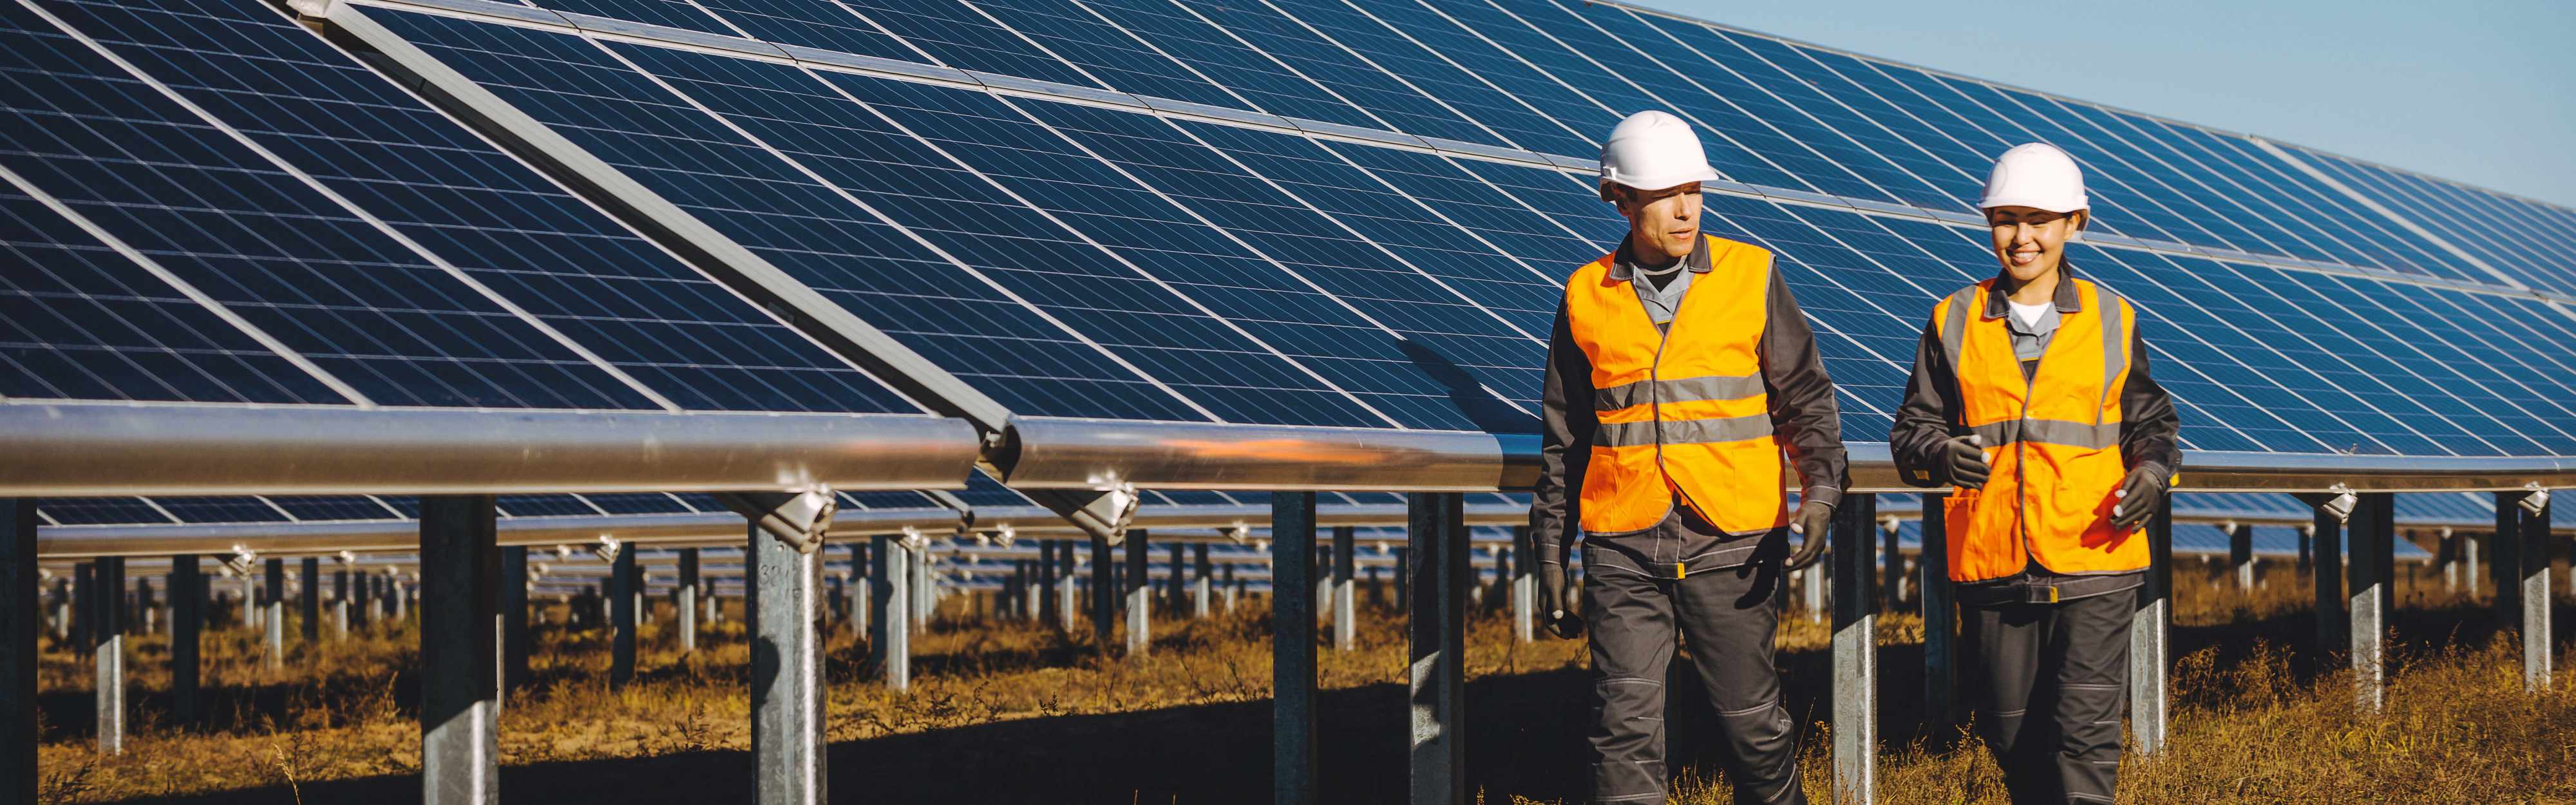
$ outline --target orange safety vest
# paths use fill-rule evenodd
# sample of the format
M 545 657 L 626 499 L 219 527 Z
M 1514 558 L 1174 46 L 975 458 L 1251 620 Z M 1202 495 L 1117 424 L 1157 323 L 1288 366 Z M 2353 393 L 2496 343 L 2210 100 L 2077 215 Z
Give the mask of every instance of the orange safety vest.
M 2119 396 L 2129 369 L 2129 333 L 2134 332 L 2135 312 L 2119 295 L 2083 279 L 2062 277 L 2074 285 L 2080 311 L 2061 314 L 2059 326 L 2028 379 L 2024 375 L 2005 319 L 1984 317 L 1993 279 L 1964 288 L 1937 304 L 1933 317 L 1960 393 L 1962 425 L 1981 438 L 1992 473 L 1982 490 L 1954 489 L 1944 504 L 1949 578 L 1958 583 L 1994 579 L 2020 573 L 2032 559 L 2054 573 L 2073 575 L 2127 572 L 2149 567 L 2149 549 L 2143 533 L 2115 529 L 2109 522 L 2116 492 L 2127 472 L 2119 444 L 2122 415 Z
M 1707 522 L 1731 533 L 1753 533 L 1786 525 L 1781 450 L 1773 432 L 1758 346 L 1766 328 L 1771 254 L 1760 247 L 1709 237 L 1710 271 L 1693 277 L 1666 335 L 1653 324 L 1630 282 L 1610 279 L 1612 254 L 1581 267 L 1569 281 L 1565 301 L 1571 336 L 1588 359 L 1597 423 L 1579 496 L 1581 528 L 1594 535 L 1632 532 L 1654 527 L 1669 514 L 1676 494 Z

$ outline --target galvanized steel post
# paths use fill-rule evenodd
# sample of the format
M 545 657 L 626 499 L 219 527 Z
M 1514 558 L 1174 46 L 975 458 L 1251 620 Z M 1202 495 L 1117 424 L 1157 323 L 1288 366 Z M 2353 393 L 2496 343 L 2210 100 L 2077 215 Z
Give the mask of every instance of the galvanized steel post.
M 307 557 L 301 560 L 300 577 L 299 610 L 301 638 L 308 647 L 320 640 L 321 607 L 320 561 L 318 557 Z
M 1204 619 L 1212 614 L 1213 605 L 1212 594 L 1213 575 L 1209 544 L 1201 543 L 1194 546 L 1194 578 L 1192 586 L 1193 617 Z
M 2230 562 L 2234 572 L 2237 589 L 2250 590 L 2255 587 L 2256 567 L 2252 544 L 2253 528 L 2250 524 L 2235 524 L 2230 531 Z
M 1150 650 L 1150 639 L 1152 599 L 1148 569 L 1149 556 L 1148 533 L 1143 529 L 1131 529 L 1125 534 L 1126 568 L 1124 579 L 1126 608 L 1126 650 L 1130 657 L 1142 656 Z
M 344 554 L 340 567 L 333 572 L 332 617 L 335 641 L 345 641 L 348 635 L 350 625 L 349 602 L 350 587 L 349 582 L 349 558 Z
M 1114 588 L 1115 569 L 1116 565 L 1110 546 L 1105 537 L 1093 534 L 1090 541 L 1091 554 L 1087 577 L 1088 585 L 1089 611 L 1096 649 L 1105 653 L 1114 628 L 1117 592 Z
M 93 640 L 96 743 L 98 751 L 105 754 L 121 754 L 125 723 L 124 633 L 127 619 L 125 600 L 125 565 L 123 557 L 102 557 L 93 562 L 94 575 L 91 636 Z
M 528 550 L 526 546 L 508 546 L 500 549 L 501 574 L 497 583 L 497 615 L 500 621 L 502 670 L 500 699 L 505 705 L 509 691 L 525 685 L 530 675 L 531 634 L 529 624 L 529 607 Z
M 694 652 L 697 646 L 698 618 L 700 583 L 700 548 L 684 548 L 679 551 L 677 563 L 677 576 L 675 605 L 679 648 L 685 654 Z
M 2519 557 L 2523 568 L 2519 589 L 2521 604 L 2520 620 L 2526 689 L 2535 692 L 2550 689 L 2553 680 L 2554 634 L 2552 621 L 2551 560 L 2551 502 L 2546 496 L 2535 506 L 2527 495 L 2516 503 L 2521 512 Z
M 1272 493 L 1272 648 L 1274 663 L 1274 805 L 1312 805 L 1319 800 L 1316 783 L 1317 673 L 1315 603 L 1311 597 L 1315 531 L 1315 494 L 1304 492 Z
M 2357 705 L 2362 711 L 2375 713 L 2383 710 L 2386 679 L 2384 643 L 2388 616 L 2393 608 L 2393 590 L 2389 582 L 2393 574 L 2394 525 L 2393 495 L 2386 493 L 2363 493 L 2350 516 L 2349 536 L 2348 657 L 2353 672 Z
M 1513 526 L 1515 558 L 1511 580 L 1511 600 L 1514 640 L 1521 643 L 1533 643 L 1535 636 L 1535 588 L 1536 576 L 1533 568 L 1541 564 L 1532 545 L 1532 539 L 1527 526 Z
M 2163 750 L 2168 732 L 2168 673 L 2171 666 L 2169 650 L 2172 586 L 2171 582 L 2172 554 L 2170 505 L 2164 505 L 2151 515 L 2144 535 L 2150 556 L 2146 576 L 2137 592 L 2137 601 L 2130 632 L 2129 680 L 2131 749 L 2141 754 L 2155 754 Z
M 284 559 L 272 558 L 265 561 L 265 600 L 262 606 L 262 621 L 265 631 L 265 644 L 264 664 L 270 668 L 282 667 L 285 650 L 284 607 L 285 585 Z
M 2320 504 L 2313 519 L 2311 576 L 2314 589 L 2317 649 L 2321 657 L 2349 650 L 2346 603 L 2343 591 L 2344 564 L 2342 553 L 2343 516 Z
M 1169 557 L 1166 576 L 1168 580 L 1166 586 L 1164 598 L 1168 602 L 1168 609 L 1176 613 L 1181 609 L 1184 591 L 1187 587 L 1186 577 L 1186 553 L 1184 544 L 1175 541 L 1169 547 Z
M 871 592 L 871 631 L 870 652 L 872 664 L 879 668 L 886 688 L 899 692 L 909 690 L 909 639 L 912 620 L 909 614 L 909 551 L 898 536 L 880 535 L 871 539 L 871 572 L 875 579 Z
M 195 554 L 180 554 L 172 557 L 169 589 L 165 592 L 171 598 L 171 639 L 169 662 L 173 700 L 173 722 L 183 729 L 193 726 L 200 716 L 200 653 L 201 635 L 206 613 L 206 585 Z
M 612 661 L 609 673 L 609 681 L 612 688 L 622 687 L 633 679 L 636 669 L 637 592 L 635 582 L 637 545 L 627 544 L 618 546 L 607 582 L 611 633 Z
M 497 546 L 495 497 L 487 495 L 420 497 L 420 569 L 425 585 L 420 629 L 423 797 L 424 805 L 489 805 L 498 801 L 497 721 L 500 690 L 498 600 L 500 553 Z
M 1956 688 L 1958 615 L 1955 605 L 1954 588 L 1947 571 L 1947 521 L 1943 514 L 1947 492 L 1929 492 L 1922 494 L 1921 547 L 1917 564 L 1919 595 L 1924 632 L 1925 696 L 1928 725 L 1936 731 L 1957 724 L 1963 708 Z
M 1464 637 L 1468 587 L 1477 579 L 1469 555 L 1462 496 L 1456 493 L 1409 493 L 1408 500 L 1408 552 L 1415 557 L 1408 609 L 1411 805 L 1462 805 L 1467 799 L 1464 770 Z
M 37 544 L 37 499 L 29 497 L 0 498 L 0 800 L 17 803 L 34 803 L 39 793 L 38 752 L 37 662 L 41 624 Z
M 1833 663 L 1832 746 L 1834 802 L 1866 804 L 1874 801 L 1877 699 L 1875 637 L 1877 603 L 1873 578 L 1873 531 L 1875 527 L 1875 495 L 1867 493 L 1850 493 L 1836 507 L 1831 527 L 1828 558 L 1832 573 Z
M 1331 594 L 1328 606 L 1332 611 L 1334 645 L 1337 650 L 1351 650 L 1356 648 L 1355 528 L 1350 526 L 1337 526 L 1333 528 Z
M 822 556 L 818 546 L 810 553 L 769 534 L 755 520 L 748 526 L 746 624 L 752 628 L 751 675 L 752 745 L 758 779 L 756 802 L 765 805 L 815 805 L 826 800 L 825 786 L 823 645 L 816 621 Z

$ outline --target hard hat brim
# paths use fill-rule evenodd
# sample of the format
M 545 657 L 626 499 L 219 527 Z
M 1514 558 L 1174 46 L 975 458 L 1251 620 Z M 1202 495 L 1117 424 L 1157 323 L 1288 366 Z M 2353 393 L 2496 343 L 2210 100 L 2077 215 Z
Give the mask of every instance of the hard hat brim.
M 1992 209 L 2001 207 L 2022 206 L 2062 214 L 2089 210 L 2089 199 L 2079 197 L 2072 205 L 2067 204 L 2064 199 L 2044 199 L 2032 197 L 2002 196 L 1991 196 L 1983 199 L 1979 205 L 1979 209 Z
M 1704 163 L 1694 168 L 1661 175 L 1636 177 L 1605 177 L 1603 181 L 1645 191 L 1661 190 L 1695 182 L 1718 182 L 1726 180 L 1712 168 Z

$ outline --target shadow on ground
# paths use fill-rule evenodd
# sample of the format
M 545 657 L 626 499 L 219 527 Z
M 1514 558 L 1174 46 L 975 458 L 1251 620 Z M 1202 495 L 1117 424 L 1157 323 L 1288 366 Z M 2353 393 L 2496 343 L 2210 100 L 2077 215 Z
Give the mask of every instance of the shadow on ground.
M 828 761 L 831 800 L 880 802 L 1233 803 L 1268 801 L 1272 793 L 1269 701 L 1028 719 L 833 744 Z M 1581 669 L 1479 678 L 1468 685 L 1468 777 L 1472 789 L 1547 800 L 1582 797 L 1586 682 Z M 694 803 L 743 800 L 754 788 L 754 770 L 747 752 L 695 752 L 646 758 L 519 765 L 502 769 L 503 797 L 520 802 Z M 1396 803 L 1406 800 L 1405 691 L 1388 683 L 1323 693 L 1320 716 L 1321 801 L 1337 803 Z M 2303 675 L 2332 669 L 2342 659 L 2314 652 L 2315 621 L 2303 613 L 2266 620 L 2174 629 L 2176 655 L 2214 647 L 2220 665 L 2242 661 L 2259 639 L 2288 650 Z M 1882 646 L 1882 740 L 1891 747 L 1921 738 L 1937 748 L 1951 743 L 1956 730 L 1926 726 L 1919 645 Z M 2474 648 L 2495 637 L 2494 613 L 2485 607 L 2400 610 L 2390 653 L 2399 660 L 2449 646 Z M 1823 650 L 1782 653 L 1789 707 L 1809 725 L 1829 717 L 1830 655 Z M 301 802 L 417 802 L 418 777 L 388 776 L 302 785 Z M 1705 718 L 1673 719 L 1674 767 L 1717 768 Z M 296 802 L 300 793 L 274 786 L 169 800 L 190 805 Z M 1706 712 L 1686 678 L 1671 685 L 1681 707 Z

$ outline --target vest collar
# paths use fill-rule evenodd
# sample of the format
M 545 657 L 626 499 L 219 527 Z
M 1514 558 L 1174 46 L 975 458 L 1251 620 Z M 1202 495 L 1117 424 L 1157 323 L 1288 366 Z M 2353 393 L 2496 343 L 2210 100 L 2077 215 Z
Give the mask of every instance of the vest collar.
M 1629 242 L 1623 238 L 1620 246 L 1613 255 L 1608 268 L 1607 279 L 1613 282 L 1629 282 L 1641 268 L 1634 257 Z M 1694 273 L 1705 274 L 1712 270 L 1711 243 L 1709 236 L 1703 234 L 1694 250 L 1682 259 L 1684 267 Z
M 2070 314 L 2082 312 L 2081 298 L 2074 281 L 2077 276 L 2071 262 L 2062 261 L 2060 267 L 2061 278 L 2053 294 L 2054 306 L 2060 314 Z M 2001 290 L 2009 279 L 2008 275 L 1999 271 L 1987 296 L 1983 317 L 1989 319 L 2002 318 L 2008 314 L 2008 295 Z

